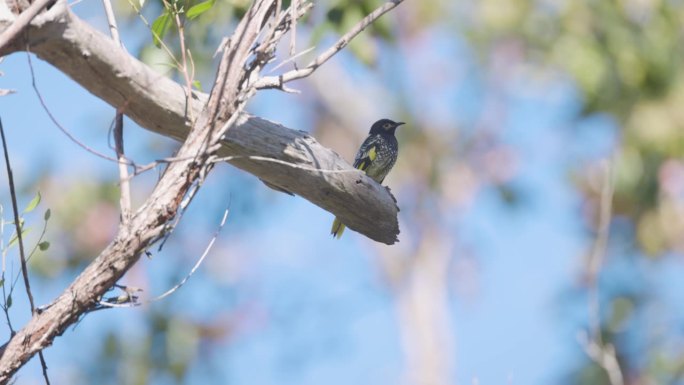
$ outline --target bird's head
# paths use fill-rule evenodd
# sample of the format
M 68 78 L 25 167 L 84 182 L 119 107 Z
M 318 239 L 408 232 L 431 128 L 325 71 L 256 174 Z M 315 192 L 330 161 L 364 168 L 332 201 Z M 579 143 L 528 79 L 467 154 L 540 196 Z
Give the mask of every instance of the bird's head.
M 370 135 L 379 134 L 383 134 L 381 133 L 387 134 L 394 135 L 397 127 L 406 123 L 402 122 L 395 122 L 391 120 L 387 119 L 381 119 L 373 124 L 370 130 Z

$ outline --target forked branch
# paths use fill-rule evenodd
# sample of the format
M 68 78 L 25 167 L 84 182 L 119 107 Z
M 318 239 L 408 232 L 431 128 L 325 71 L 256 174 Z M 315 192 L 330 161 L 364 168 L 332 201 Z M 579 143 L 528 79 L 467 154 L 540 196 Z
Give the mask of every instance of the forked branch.
M 343 49 L 360 33 L 380 17 L 400 4 L 404 0 L 391 0 L 376 9 L 371 13 L 362 19 L 347 32 L 332 46 L 318 56 L 305 67 L 300 69 L 296 69 L 277 76 L 269 76 L 260 78 L 254 86 L 258 89 L 262 89 L 283 88 L 286 83 L 309 76 L 319 67 Z
M 28 29 L 28 39 L 0 48 L 0 55 L 27 48 L 60 69 L 91 92 L 109 103 L 144 127 L 182 141 L 182 145 L 148 198 L 126 223 L 122 223 L 115 238 L 71 284 L 61 295 L 48 305 L 37 310 L 30 321 L 0 349 L 0 384 L 8 382 L 15 372 L 37 353 L 53 343 L 54 339 L 99 304 L 101 299 L 134 264 L 148 248 L 167 233 L 184 199 L 203 179 L 219 157 L 231 157 L 231 163 L 275 185 L 298 194 L 338 216 L 347 226 L 381 242 L 394 243 L 398 233 L 397 206 L 388 190 L 352 168 L 335 153 L 323 147 L 307 134 L 242 113 L 243 106 L 256 91 L 259 72 L 272 57 L 273 38 L 283 34 L 289 12 L 277 12 L 273 0 L 255 0 L 239 24 L 224 51 L 211 94 L 186 99 L 181 86 L 155 72 L 129 55 L 117 44 L 74 16 L 68 9 L 64 0 L 60 0 L 37 18 Z M 289 80 L 307 76 L 342 48 L 372 21 L 401 2 L 394 0 L 375 11 L 302 72 L 290 72 Z M 275 28 L 265 35 L 269 20 Z M 188 121 L 187 116 L 200 116 L 195 122 Z M 259 43 L 260 35 L 270 38 Z M 0 20 L 0 29 L 9 27 Z M 303 2 L 295 1 L 301 7 L 307 7 Z M 262 158 L 277 160 L 266 163 Z
M 264 181 L 300 196 L 340 218 L 348 227 L 376 241 L 389 244 L 396 242 L 399 231 L 397 217 L 398 209 L 392 195 L 384 188 L 361 173 L 351 172 L 322 174 L 309 169 L 338 170 L 355 170 L 342 157 L 319 143 L 309 135 L 257 117 L 241 114 L 236 125 L 224 136 L 218 156 L 230 158 L 229 163 L 254 175 Z M 183 142 L 190 131 L 186 115 L 199 116 L 208 98 L 207 94 L 195 93 L 190 100 L 186 100 L 182 86 L 154 71 L 127 53 L 111 40 L 68 11 L 61 1 L 39 17 L 44 19 L 28 31 L 31 51 L 69 76 L 93 94 L 120 110 L 143 128 Z M 300 165 L 300 169 L 249 159 L 254 156 L 269 158 Z M 299 0 L 300 7 L 305 7 L 304 3 Z

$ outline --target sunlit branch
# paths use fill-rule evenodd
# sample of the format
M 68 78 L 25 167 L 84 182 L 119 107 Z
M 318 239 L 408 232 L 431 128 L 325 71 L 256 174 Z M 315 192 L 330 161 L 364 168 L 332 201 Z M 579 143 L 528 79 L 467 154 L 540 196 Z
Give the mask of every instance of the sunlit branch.
M 321 54 L 304 68 L 292 70 L 281 75 L 262 77 L 253 85 L 258 89 L 283 88 L 285 84 L 291 81 L 309 76 L 319 67 L 348 45 L 355 37 L 376 20 L 380 17 L 400 4 L 404 0 L 392 0 L 379 7 L 361 20 L 338 40 L 336 43 Z

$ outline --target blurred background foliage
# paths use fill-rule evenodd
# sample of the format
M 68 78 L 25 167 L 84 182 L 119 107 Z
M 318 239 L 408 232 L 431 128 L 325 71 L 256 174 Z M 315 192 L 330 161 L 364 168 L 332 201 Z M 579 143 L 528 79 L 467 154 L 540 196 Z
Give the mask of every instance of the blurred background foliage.
M 684 83 L 682 79 L 684 2 L 669 0 L 616 0 L 406 1 L 363 33 L 346 51 L 308 79 L 293 84 L 302 92 L 298 97 L 265 91 L 254 98 L 250 111 L 307 131 L 350 161 L 370 122 L 386 115 L 409 123 L 398 132 L 402 156 L 387 182 L 400 202 L 400 244 L 386 248 L 350 233 L 338 244 L 326 239 L 328 217 L 302 202 L 278 195 L 239 171 L 218 168 L 167 245 L 134 268 L 125 280 L 149 293 L 160 292 L 180 281 L 203 248 L 227 205 L 231 212 L 225 240 L 199 274 L 172 297 L 141 310 L 107 310 L 88 316 L 72 335 L 101 341 L 99 353 L 75 358 L 77 366 L 56 375 L 76 383 L 274 383 L 336 383 L 328 371 L 302 378 L 287 373 L 354 349 L 350 340 L 356 316 L 378 303 L 390 304 L 393 321 L 383 327 L 399 341 L 370 340 L 387 350 L 401 352 L 394 366 L 361 370 L 360 383 L 448 384 L 477 382 L 459 362 L 459 317 L 453 309 L 483 296 L 487 246 L 503 241 L 471 234 L 477 212 L 503 238 L 504 216 L 545 224 L 545 210 L 572 213 L 566 236 L 581 239 L 570 261 L 553 293 L 555 321 L 571 332 L 559 333 L 571 353 L 541 383 L 610 384 L 606 371 L 586 355 L 575 333 L 589 328 L 593 316 L 599 317 L 601 339 L 614 346 L 625 384 L 684 384 L 683 309 L 670 306 L 680 276 L 660 277 L 659 262 L 681 267 L 684 246 Z M 46 302 L 61 286 L 54 277 L 70 279 L 111 240 L 118 222 L 117 191 L 112 167 L 106 177 L 92 181 L 56 179 L 45 174 L 28 184 L 25 191 L 42 191 L 55 215 L 49 226 L 51 253 L 31 261 L 34 274 L 40 278 Z M 297 27 L 296 52 L 316 47 L 294 61 L 303 65 L 382 1 L 373 0 L 322 0 Z M 185 23 L 186 37 L 201 85 L 212 84 L 215 49 L 250 4 L 246 1 L 217 0 L 210 10 Z M 136 10 L 141 4 L 118 1 L 119 21 L 134 32 L 128 47 L 144 61 L 180 81 L 167 52 L 156 47 Z M 607 252 L 596 282 L 587 278 L 590 250 L 597 236 L 606 161 L 614 171 L 614 192 Z M 142 133 L 133 153 L 146 160 L 166 156 L 176 145 L 165 139 Z M 520 251 L 508 250 L 530 275 L 521 274 L 523 296 L 535 291 L 544 267 Z M 567 208 L 540 204 L 558 192 L 544 179 L 556 177 L 573 192 Z M 164 11 L 164 3 L 148 0 L 139 12 L 151 25 Z M 551 259 L 564 247 L 535 239 L 529 248 L 543 248 L 544 259 Z M 141 202 L 156 176 L 148 174 L 139 179 L 135 196 Z M 173 54 L 180 58 L 177 30 L 171 27 L 163 38 Z M 528 175 L 550 159 L 561 165 L 557 174 Z M 271 377 L 254 362 L 273 355 L 277 370 Z M 592 290 L 598 290 L 600 305 L 595 316 L 587 305 Z M 289 39 L 285 38 L 275 64 L 288 57 Z M 259 352 L 252 361 L 235 358 L 250 348 Z M 187 10 L 199 2 L 177 2 L 178 9 Z M 483 201 L 501 210 L 483 214 Z M 114 324 L 104 319 L 118 312 Z M 261 335 L 255 347 L 246 342 Z M 514 292 L 515 282 L 502 283 Z

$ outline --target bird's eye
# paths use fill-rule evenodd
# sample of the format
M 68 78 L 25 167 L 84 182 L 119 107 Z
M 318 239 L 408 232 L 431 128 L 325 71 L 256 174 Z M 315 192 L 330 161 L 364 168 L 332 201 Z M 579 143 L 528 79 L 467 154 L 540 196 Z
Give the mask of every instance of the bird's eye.
M 383 128 L 388 129 L 391 127 L 391 124 L 387 123 L 386 122 L 383 126 Z

